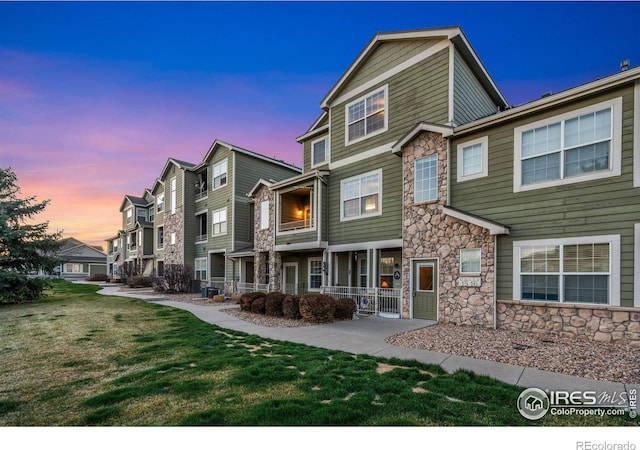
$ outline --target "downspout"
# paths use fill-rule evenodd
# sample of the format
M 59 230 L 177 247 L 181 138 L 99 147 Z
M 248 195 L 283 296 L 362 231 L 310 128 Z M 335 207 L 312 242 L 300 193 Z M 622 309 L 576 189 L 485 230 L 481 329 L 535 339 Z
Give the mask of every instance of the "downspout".
M 498 329 L 497 328 L 497 269 L 496 271 L 497 265 L 497 235 L 494 235 L 494 255 L 493 259 L 494 263 L 493 270 L 493 285 L 494 283 L 493 292 L 493 304 L 494 308 L 493 313 L 493 321 L 494 319 L 493 326 L 494 330 Z

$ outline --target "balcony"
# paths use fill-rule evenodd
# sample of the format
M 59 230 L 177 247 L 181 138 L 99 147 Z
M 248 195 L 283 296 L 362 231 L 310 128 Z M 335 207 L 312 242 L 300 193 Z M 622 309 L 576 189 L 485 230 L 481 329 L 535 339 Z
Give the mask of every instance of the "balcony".
M 286 232 L 299 230 L 310 229 L 314 227 L 315 223 L 312 211 L 313 188 L 310 186 L 306 187 L 302 187 L 280 194 L 280 211 L 278 223 L 278 232 Z
M 308 228 L 313 228 L 313 218 L 309 218 L 305 219 L 283 223 L 280 224 L 279 231 L 282 232 L 290 231 Z

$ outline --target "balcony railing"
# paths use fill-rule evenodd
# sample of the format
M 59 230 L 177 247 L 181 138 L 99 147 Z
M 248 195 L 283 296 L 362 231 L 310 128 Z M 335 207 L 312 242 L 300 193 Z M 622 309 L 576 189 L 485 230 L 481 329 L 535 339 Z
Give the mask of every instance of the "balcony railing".
M 197 191 L 195 195 L 195 201 L 198 201 L 208 197 L 208 190 L 204 189 L 206 190 L 201 191 Z
M 309 218 L 301 220 L 288 222 L 280 224 L 279 230 L 280 232 L 291 231 L 300 229 L 313 228 L 313 218 Z
M 206 234 L 202 234 L 204 235 L 200 235 L 196 236 L 196 242 L 203 242 L 207 241 L 208 235 Z
M 401 289 L 387 288 L 372 288 L 323 286 L 322 293 L 333 296 L 335 298 L 352 298 L 356 304 L 358 313 L 370 313 L 382 316 L 400 318 L 400 305 Z

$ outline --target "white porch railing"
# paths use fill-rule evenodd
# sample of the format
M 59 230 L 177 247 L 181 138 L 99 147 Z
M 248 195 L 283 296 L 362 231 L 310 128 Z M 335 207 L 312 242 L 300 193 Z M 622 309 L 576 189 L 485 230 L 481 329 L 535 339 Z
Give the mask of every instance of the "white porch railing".
M 313 218 L 305 219 L 296 221 L 284 222 L 280 224 L 279 230 L 280 232 L 289 231 L 308 228 L 313 228 Z
M 387 317 L 400 317 L 400 305 L 401 289 L 387 288 L 372 288 L 323 286 L 322 293 L 333 296 L 335 298 L 351 298 L 355 301 L 358 313 L 370 313 Z
M 261 292 L 270 293 L 270 284 L 253 283 L 241 282 L 236 282 L 236 292 L 241 295 L 250 292 Z

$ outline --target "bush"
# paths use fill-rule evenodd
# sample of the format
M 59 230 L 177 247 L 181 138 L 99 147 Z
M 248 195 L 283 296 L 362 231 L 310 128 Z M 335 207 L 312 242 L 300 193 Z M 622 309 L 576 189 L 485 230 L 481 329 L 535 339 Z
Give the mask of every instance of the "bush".
M 153 283 L 153 278 L 148 276 L 132 276 L 127 278 L 127 283 L 128 287 L 133 288 L 152 287 Z
M 87 280 L 88 281 L 106 281 L 108 280 L 108 276 L 105 274 L 97 273 L 99 274 L 94 274 L 88 277 Z
M 349 320 L 353 319 L 353 315 L 356 311 L 356 306 L 354 300 L 350 298 L 337 298 L 336 301 L 336 308 L 334 316 L 336 320 Z
M 285 296 L 285 294 L 278 292 L 271 292 L 266 296 L 265 309 L 265 313 L 267 316 L 278 317 L 283 317 L 283 303 Z
M 299 304 L 299 297 L 295 295 L 286 295 L 284 299 L 282 304 L 283 314 L 284 318 L 297 320 L 302 317 L 300 313 Z
M 300 299 L 300 313 L 304 321 L 315 323 L 325 323 L 333 321 L 336 307 L 336 302 L 334 298 L 330 296 L 321 294 L 305 294 Z
M 259 292 L 249 292 L 251 293 L 246 293 L 241 296 L 240 301 L 240 309 L 243 311 L 251 311 L 251 306 L 254 301 L 258 298 L 265 297 L 266 294 Z
M 32 302 L 38 300 L 44 295 L 44 290 L 50 286 L 49 279 L 36 277 L 30 278 L 21 273 L 7 271 L 9 272 L 0 272 L 0 303 L 19 303 Z
M 190 266 L 182 264 L 169 264 L 164 266 L 164 276 L 163 276 L 166 289 L 168 293 L 183 292 L 191 292 L 191 284 L 194 274 L 193 270 Z
M 259 297 L 254 300 L 251 304 L 251 312 L 253 313 L 260 314 L 264 315 L 265 313 L 266 297 Z

